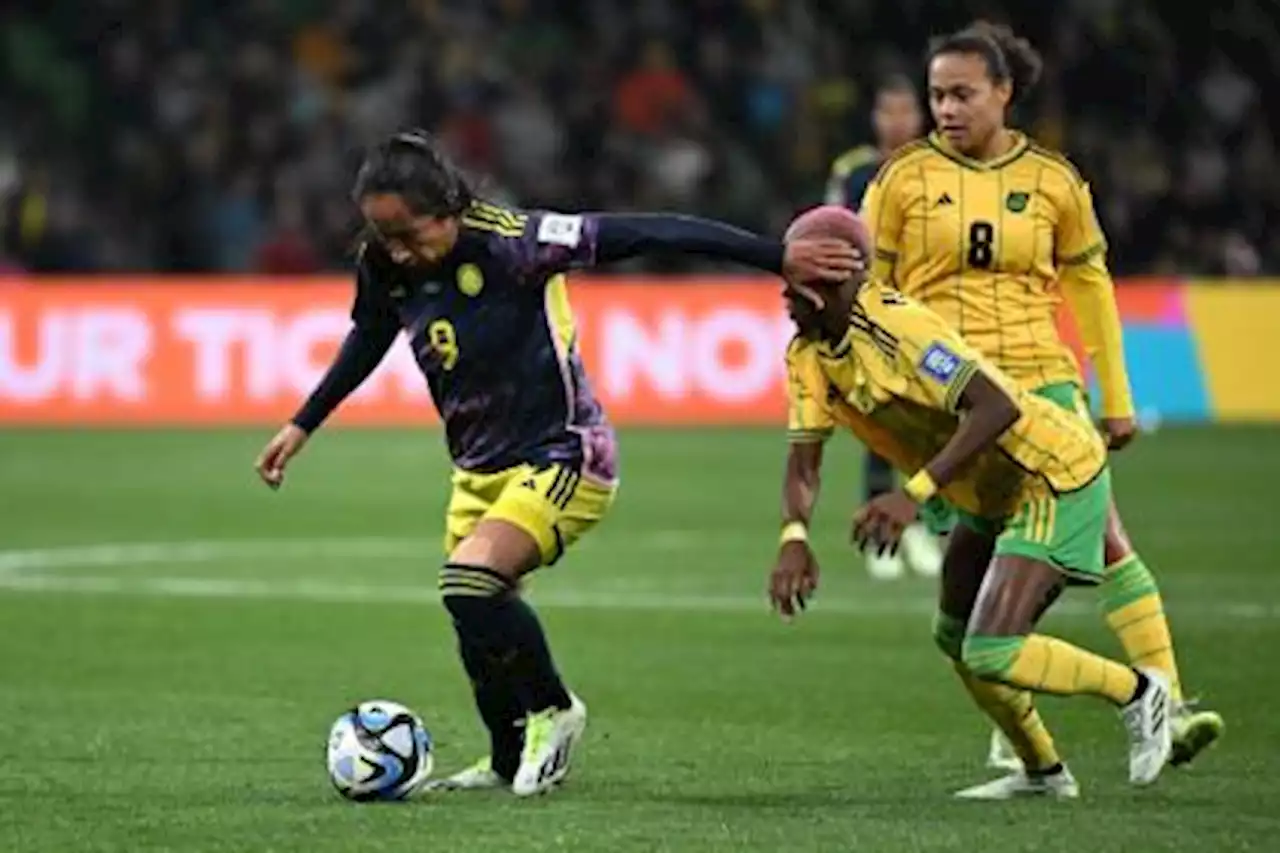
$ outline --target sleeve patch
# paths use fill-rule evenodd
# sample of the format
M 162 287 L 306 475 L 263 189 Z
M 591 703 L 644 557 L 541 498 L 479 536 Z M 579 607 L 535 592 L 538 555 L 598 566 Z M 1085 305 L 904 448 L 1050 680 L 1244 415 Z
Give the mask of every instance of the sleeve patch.
M 966 361 L 939 342 L 934 342 L 925 351 L 920 362 L 920 368 L 922 372 L 944 386 L 949 385 L 960 373 Z
M 583 217 L 579 215 L 547 214 L 541 218 L 537 233 L 537 239 L 538 243 L 564 246 L 570 248 L 576 248 L 580 244 L 583 230 Z

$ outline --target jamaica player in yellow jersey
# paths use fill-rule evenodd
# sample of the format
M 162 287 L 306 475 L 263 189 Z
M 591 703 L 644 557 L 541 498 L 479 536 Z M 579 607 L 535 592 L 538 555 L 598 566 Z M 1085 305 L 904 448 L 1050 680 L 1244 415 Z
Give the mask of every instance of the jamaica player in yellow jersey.
M 1070 577 L 1093 584 L 1101 579 L 1110 489 L 1105 445 L 1087 417 L 1020 388 L 971 347 L 937 314 L 879 282 L 863 285 L 861 274 L 840 285 L 790 285 L 787 302 L 799 331 L 788 350 L 790 448 L 783 492 L 783 534 L 769 592 L 776 608 L 789 617 L 816 587 L 818 568 L 807 542 L 807 526 L 818 495 L 824 439 L 840 425 L 910 478 L 903 488 L 872 499 L 859 514 L 855 528 L 860 543 L 893 550 L 922 503 L 940 493 L 959 509 L 975 535 L 950 542 L 942 581 L 941 610 L 962 629 L 955 635 L 957 669 L 986 712 L 1004 728 L 1028 760 L 1048 758 L 1029 769 L 1021 793 L 1075 797 L 1076 781 L 1055 754 L 1027 692 L 1099 696 L 1119 707 L 1130 737 L 1129 774 L 1135 785 L 1155 781 L 1170 754 L 1170 679 L 1154 668 L 1135 669 L 1035 631 L 1036 622 Z
M 1121 327 L 1105 260 L 1106 242 L 1097 221 L 1088 186 L 1068 160 L 1005 126 L 1006 110 L 1035 85 L 1041 60 L 1032 47 L 1007 28 L 981 22 L 933 42 L 929 64 L 929 99 L 939 131 L 902 149 L 883 166 L 865 196 L 861 213 L 875 234 L 873 274 L 934 309 L 980 352 L 1023 388 L 1070 410 L 1084 406 L 1081 370 L 1058 332 L 1055 316 L 1064 297 L 1074 314 L 1101 385 L 1103 431 L 1112 450 L 1124 447 L 1137 434 L 1124 360 Z M 1161 668 L 1172 680 L 1175 703 L 1173 764 L 1187 762 L 1220 736 L 1224 724 L 1217 713 L 1192 710 L 1183 698 L 1169 629 L 1155 579 L 1134 550 L 1113 505 L 1106 530 L 1106 572 L 1100 589 L 1102 608 L 1131 662 Z M 939 642 L 952 651 L 962 627 L 943 615 L 938 624 Z M 1018 763 L 998 736 L 994 739 L 990 764 L 1016 770 Z

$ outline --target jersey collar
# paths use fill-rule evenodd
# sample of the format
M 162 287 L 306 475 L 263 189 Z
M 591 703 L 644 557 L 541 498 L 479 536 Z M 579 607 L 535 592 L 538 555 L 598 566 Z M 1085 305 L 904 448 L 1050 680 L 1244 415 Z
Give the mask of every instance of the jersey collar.
M 981 161 L 970 158 L 958 152 L 935 130 L 927 136 L 928 145 L 940 154 L 966 168 L 977 171 L 989 171 L 1002 168 L 1022 156 L 1028 150 L 1030 143 L 1025 134 L 1017 131 L 1012 131 L 1014 143 L 1011 149 L 1003 155 L 988 161 Z

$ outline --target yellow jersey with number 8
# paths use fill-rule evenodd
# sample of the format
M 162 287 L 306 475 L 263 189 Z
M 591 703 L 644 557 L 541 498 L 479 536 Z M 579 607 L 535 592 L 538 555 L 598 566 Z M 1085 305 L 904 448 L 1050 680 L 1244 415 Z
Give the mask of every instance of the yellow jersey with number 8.
M 1132 408 L 1120 345 L 1120 327 L 1105 261 L 1106 242 L 1097 220 L 1088 186 L 1067 160 L 1015 133 L 1013 148 L 997 159 L 979 163 L 959 155 L 935 134 L 906 146 L 885 163 L 867 191 L 861 213 L 874 233 L 874 275 L 934 310 L 966 340 L 1022 386 L 1032 388 L 1063 382 L 1083 383 L 1078 362 L 1058 332 L 1057 315 L 1066 288 L 1080 319 L 1089 352 L 1103 374 L 1104 406 L 1114 416 L 1128 415 Z

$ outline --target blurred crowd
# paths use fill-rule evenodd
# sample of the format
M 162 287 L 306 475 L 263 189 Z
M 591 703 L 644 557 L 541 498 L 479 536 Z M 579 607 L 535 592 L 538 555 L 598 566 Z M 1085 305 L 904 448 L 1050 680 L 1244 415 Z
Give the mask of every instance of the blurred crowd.
M 1092 182 L 1118 272 L 1222 275 L 1280 274 L 1280 173 L 1275 146 L 1280 113 L 1266 108 L 1265 89 L 1275 88 L 1280 48 L 1274 2 L 1237 0 L 1220 12 L 1141 0 L 968 2 L 939 0 L 151 0 L 44 0 L 0 10 L 0 265 L 43 271 L 125 270 L 302 273 L 346 266 L 356 225 L 349 190 L 362 146 L 393 129 L 415 124 L 436 130 L 496 200 L 562 209 L 679 209 L 774 233 L 795 210 L 818 201 L 831 157 L 869 138 L 867 115 L 874 80 L 901 69 L 920 79 L 926 39 L 980 15 L 1010 21 L 1047 55 L 1047 79 L 1017 119 L 1044 143 L 1068 151 Z

